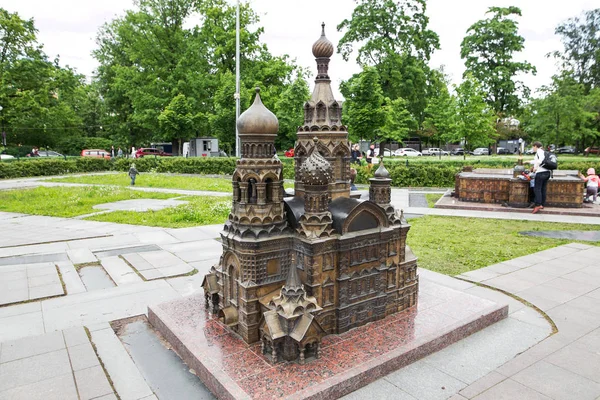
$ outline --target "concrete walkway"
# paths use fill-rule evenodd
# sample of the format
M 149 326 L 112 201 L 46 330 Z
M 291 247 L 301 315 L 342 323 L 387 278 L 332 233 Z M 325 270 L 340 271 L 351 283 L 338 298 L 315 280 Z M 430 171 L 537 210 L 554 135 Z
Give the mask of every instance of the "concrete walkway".
M 177 229 L 167 229 L 0 212 L 0 231 L 4 232 L 0 246 L 0 271 L 8 275 L 15 266 L 54 263 L 60 274 L 67 295 L 32 300 L 28 302 L 0 307 L 0 399 L 115 399 L 117 393 L 121 399 L 148 400 L 157 398 L 108 322 L 145 313 L 147 306 L 201 292 L 202 277 L 221 255 L 221 244 L 216 240 L 222 225 Z M 579 244 L 569 244 L 464 274 L 457 279 L 420 269 L 422 285 L 432 282 L 509 305 L 509 318 L 348 395 L 348 399 L 558 399 L 600 399 L 600 247 Z M 467 217 L 600 224 L 600 218 L 536 215 L 408 208 L 404 212 Z M 196 275 L 147 280 L 135 273 L 130 254 L 144 255 L 145 259 L 176 260 L 178 265 L 198 269 Z M 89 263 L 103 264 L 111 274 L 116 286 L 100 290 L 88 290 L 77 273 L 78 267 Z M 409 190 L 394 189 L 393 199 L 408 206 Z M 27 180 L 19 183 L 4 181 L 0 187 L 21 187 L 39 183 Z M 536 306 L 538 310 L 503 293 L 510 293 Z M 87 343 L 80 333 L 87 327 Z M 27 278 L 29 289 L 37 285 Z

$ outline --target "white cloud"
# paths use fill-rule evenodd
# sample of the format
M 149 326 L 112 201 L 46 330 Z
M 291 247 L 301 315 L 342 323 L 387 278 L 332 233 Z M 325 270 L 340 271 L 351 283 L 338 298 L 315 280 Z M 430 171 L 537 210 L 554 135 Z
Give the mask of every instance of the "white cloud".
M 476 21 L 483 18 L 488 7 L 517 5 L 523 10 L 523 17 L 519 19 L 520 32 L 526 39 L 524 52 L 519 55 L 519 59 L 526 59 L 538 68 L 537 76 L 527 76 L 522 79 L 533 89 L 548 83 L 556 70 L 554 61 L 545 57 L 548 52 L 561 49 L 560 39 L 553 34 L 557 23 L 598 6 L 595 0 L 573 0 L 551 4 L 546 0 L 509 1 L 505 0 L 464 0 L 460 1 L 428 0 L 427 14 L 430 18 L 430 28 L 439 34 L 442 49 L 434 53 L 431 64 L 435 67 L 443 65 L 456 83 L 460 80 L 464 67 L 460 54 L 460 44 L 468 27 Z M 133 0 L 104 0 L 100 1 L 84 0 L 4 0 L 1 6 L 11 12 L 17 12 L 24 18 L 34 18 L 39 32 L 38 37 L 49 57 L 61 56 L 61 64 L 68 65 L 89 76 L 97 65 L 91 54 L 95 46 L 95 38 L 101 25 L 132 7 Z M 311 50 L 312 44 L 320 36 L 320 23 L 325 21 L 327 36 L 335 45 L 342 35 L 335 28 L 343 19 L 350 18 L 355 2 L 351 0 L 251 0 L 252 7 L 258 12 L 265 30 L 263 40 L 274 54 L 287 54 L 296 59 L 299 65 L 315 70 L 315 65 Z M 335 53 L 330 66 L 330 70 L 336 94 L 340 97 L 337 86 L 341 80 L 347 79 L 360 68 L 353 62 L 345 62 Z

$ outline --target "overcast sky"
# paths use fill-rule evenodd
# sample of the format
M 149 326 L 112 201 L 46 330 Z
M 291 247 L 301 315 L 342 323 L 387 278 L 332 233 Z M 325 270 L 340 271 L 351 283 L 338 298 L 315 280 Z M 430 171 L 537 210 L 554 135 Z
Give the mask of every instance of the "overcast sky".
M 483 17 L 489 6 L 516 6 L 522 9 L 523 16 L 519 20 L 520 34 L 525 37 L 525 50 L 517 56 L 535 65 L 537 69 L 537 76 L 526 76 L 522 79 L 533 91 L 548 82 L 557 69 L 554 60 L 546 58 L 546 53 L 563 49 L 559 39 L 554 33 L 556 25 L 568 18 L 573 17 L 599 6 L 597 0 L 550 1 L 546 0 L 428 0 L 427 5 L 427 14 L 430 18 L 430 28 L 440 36 L 441 50 L 435 52 L 431 61 L 431 67 L 443 66 L 455 84 L 459 82 L 464 69 L 463 61 L 460 57 L 460 44 L 468 27 Z M 0 6 L 11 12 L 18 12 L 22 18 L 34 18 L 39 40 L 50 58 L 60 55 L 61 63 L 75 68 L 81 73 L 90 76 L 98 65 L 91 55 L 99 27 L 133 7 L 133 0 L 3 0 Z M 260 16 L 266 33 L 261 37 L 274 55 L 287 54 L 296 59 L 299 65 L 316 69 L 311 50 L 313 42 L 320 37 L 320 22 L 326 22 L 326 35 L 336 45 L 342 34 L 337 32 L 335 28 L 343 19 L 350 17 L 355 4 L 354 0 L 251 0 L 252 7 Z M 354 61 L 345 62 L 336 53 L 330 65 L 330 73 L 336 95 L 340 97 L 338 87 L 340 81 L 348 78 L 360 70 Z

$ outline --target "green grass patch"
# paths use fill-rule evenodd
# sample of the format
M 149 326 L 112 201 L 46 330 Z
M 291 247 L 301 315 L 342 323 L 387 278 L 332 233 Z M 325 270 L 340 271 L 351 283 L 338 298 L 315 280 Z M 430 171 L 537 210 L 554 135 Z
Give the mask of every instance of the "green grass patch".
M 158 227 L 180 228 L 204 225 L 221 224 L 225 222 L 231 210 L 231 198 L 225 197 L 191 196 L 178 199 L 190 202 L 179 206 L 156 211 L 137 212 L 129 211 L 117 211 L 85 218 L 88 220 Z
M 427 195 L 426 193 L 426 198 L 428 205 L 429 208 L 434 208 L 434 207 L 437 202 L 443 195 L 444 194 L 434 193 L 428 193 Z
M 136 186 L 143 187 L 171 189 L 205 191 L 228 192 L 232 192 L 232 186 L 231 179 L 225 178 L 174 175 L 157 173 L 141 173 L 136 179 Z M 50 179 L 49 182 L 60 182 L 84 184 L 99 185 L 110 185 L 126 187 L 130 185 L 130 179 L 126 173 L 113 174 L 78 176 Z M 285 183 L 284 188 L 294 188 L 293 183 Z
M 150 198 L 157 199 L 165 199 L 174 197 L 176 195 L 165 193 L 149 193 L 120 188 L 112 186 L 94 186 L 90 187 L 41 187 L 30 189 L 0 191 L 0 211 L 60 217 L 72 217 L 100 211 L 92 208 L 94 205 L 124 200 Z
M 225 192 L 230 192 L 232 189 L 231 179 L 221 178 L 191 176 L 171 175 L 155 173 L 141 173 L 136 179 L 136 186 L 142 187 L 174 189 Z M 113 174 L 78 176 L 51 179 L 50 182 L 62 182 L 99 185 L 129 186 L 131 180 L 126 173 Z
M 448 275 L 455 275 L 474 270 L 514 258 L 527 255 L 553 247 L 572 242 L 574 240 L 562 240 L 518 235 L 522 231 L 561 230 L 574 230 L 589 231 L 599 229 L 594 225 L 567 224 L 527 221 L 519 221 L 433 216 L 410 219 L 411 228 L 408 234 L 407 243 L 419 259 L 418 266 Z

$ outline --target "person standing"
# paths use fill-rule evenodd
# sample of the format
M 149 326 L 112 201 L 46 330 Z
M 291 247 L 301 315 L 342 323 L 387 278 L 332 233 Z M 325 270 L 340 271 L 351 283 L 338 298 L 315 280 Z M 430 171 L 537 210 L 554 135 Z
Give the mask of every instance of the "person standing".
M 134 146 L 132 146 L 131 149 L 131 158 L 136 158 L 136 150 Z
M 355 144 L 352 149 L 351 154 L 351 163 L 356 164 L 360 164 L 360 160 L 362 157 L 362 153 L 361 155 L 360 149 L 358 144 Z
M 111 146 L 111 159 L 114 159 L 115 157 L 115 150 L 114 146 L 115 145 Z
M 134 163 L 132 163 L 130 168 L 128 174 L 131 179 L 131 185 L 134 186 L 136 177 L 139 173 L 136 168 Z
M 532 213 L 534 214 L 543 209 L 546 202 L 547 185 L 550 177 L 550 171 L 542 166 L 541 165 L 545 159 L 545 154 L 542 143 L 538 141 L 533 143 L 533 149 L 535 153 L 534 160 L 529 162 L 533 165 L 533 171 L 535 172 L 534 193 L 535 199 L 534 201 L 535 205 Z
M 372 160 L 375 156 L 375 145 L 373 144 L 371 144 L 366 157 L 367 164 L 371 165 L 372 164 Z
M 123 156 L 123 152 L 121 148 L 119 147 L 118 146 L 117 156 L 118 158 L 122 158 Z

